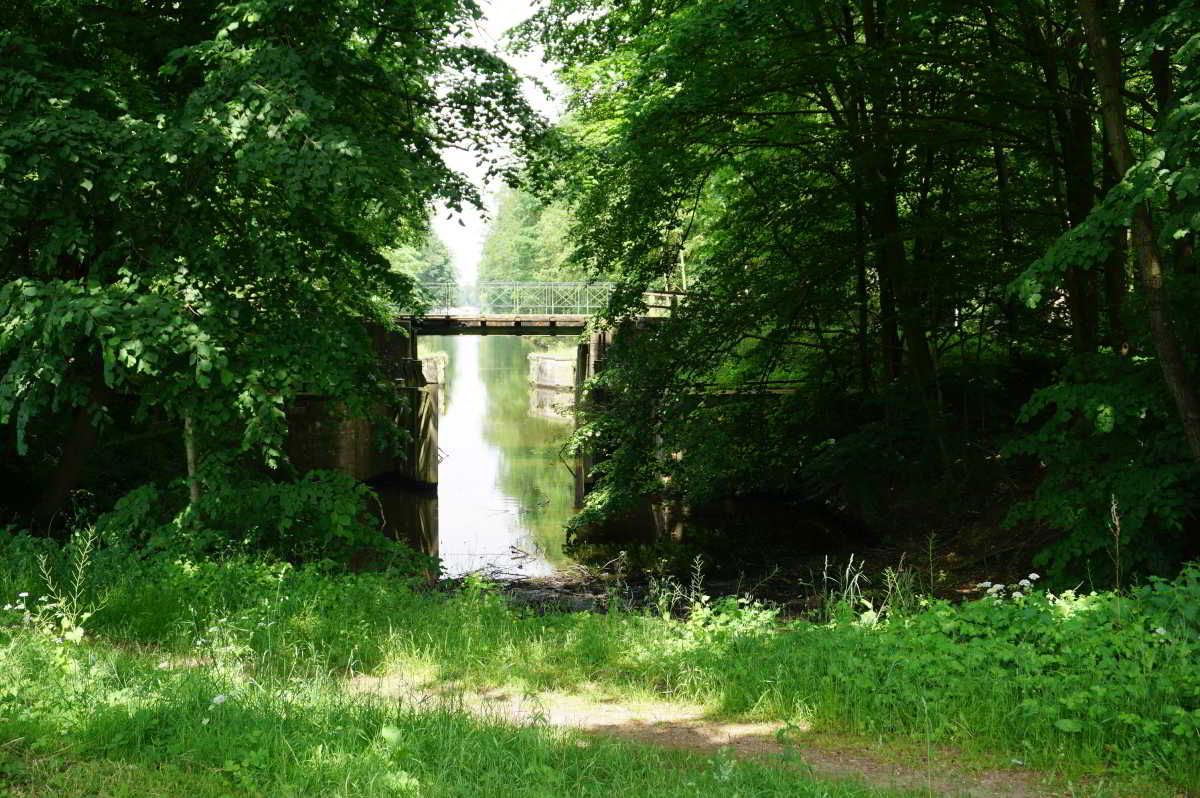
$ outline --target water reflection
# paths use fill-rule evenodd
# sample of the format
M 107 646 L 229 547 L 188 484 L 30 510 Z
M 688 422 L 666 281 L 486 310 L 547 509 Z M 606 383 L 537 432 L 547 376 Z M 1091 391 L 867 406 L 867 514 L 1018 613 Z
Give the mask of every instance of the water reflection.
M 480 569 L 523 575 L 544 575 L 567 562 L 561 552 L 564 524 L 573 512 L 573 482 L 558 453 L 571 428 L 568 420 L 531 416 L 527 358 L 537 345 L 531 337 L 506 336 L 422 338 L 422 351 L 447 351 L 451 365 L 443 405 L 447 409 L 439 423 L 439 446 L 443 458 L 440 466 L 438 494 L 439 553 L 450 576 Z M 551 339 L 556 346 L 564 346 L 564 339 Z

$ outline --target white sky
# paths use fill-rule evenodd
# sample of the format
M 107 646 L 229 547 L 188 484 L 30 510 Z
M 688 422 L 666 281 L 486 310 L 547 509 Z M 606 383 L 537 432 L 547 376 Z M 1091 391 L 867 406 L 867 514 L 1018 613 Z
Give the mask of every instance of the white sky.
M 487 229 L 487 221 L 475 210 L 466 210 L 461 214 L 453 214 L 439 206 L 434 213 L 433 228 L 448 246 L 454 259 L 460 282 L 474 283 L 483 242 Z M 476 44 L 498 52 L 505 32 L 533 14 L 537 4 L 536 0 L 479 0 L 485 15 L 473 39 Z M 526 83 L 526 97 L 535 109 L 553 120 L 560 115 L 563 90 L 549 67 L 541 62 L 541 51 L 538 47 L 534 52 L 518 57 L 500 53 L 521 75 L 538 78 L 555 93 L 555 101 L 548 100 L 542 91 L 530 83 Z M 476 165 L 472 154 L 458 150 L 442 152 L 446 162 L 454 169 L 469 176 L 481 190 L 489 210 L 493 210 L 493 195 L 502 186 L 498 183 L 484 186 L 482 172 Z

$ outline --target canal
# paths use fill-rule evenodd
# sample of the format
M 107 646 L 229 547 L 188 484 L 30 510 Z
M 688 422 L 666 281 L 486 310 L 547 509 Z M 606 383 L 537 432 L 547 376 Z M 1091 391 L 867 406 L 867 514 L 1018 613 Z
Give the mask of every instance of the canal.
M 573 513 L 573 479 L 559 452 L 572 429 L 569 415 L 535 411 L 531 399 L 528 355 L 551 347 L 568 348 L 570 339 L 522 336 L 461 336 L 421 338 L 421 355 L 444 351 L 448 356 L 439 423 L 438 549 L 446 574 L 452 577 L 479 570 L 499 576 L 545 575 L 568 563 L 562 552 L 565 523 Z

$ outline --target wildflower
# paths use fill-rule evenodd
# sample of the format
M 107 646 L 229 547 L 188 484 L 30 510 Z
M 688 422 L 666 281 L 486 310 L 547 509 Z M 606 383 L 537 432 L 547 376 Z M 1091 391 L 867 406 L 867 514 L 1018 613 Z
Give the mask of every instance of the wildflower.
M 211 720 L 207 717 L 206 717 L 202 719 L 201 724 L 204 725 L 208 725 L 209 721 Z
M 1027 576 L 1031 580 L 1037 581 L 1036 580 L 1040 579 L 1040 578 L 1039 574 L 1035 573 L 1031 573 Z
M 1020 586 L 1028 588 L 1032 586 L 1032 582 L 1027 579 L 1023 579 L 1018 582 Z
M 1154 630 L 1154 634 L 1162 636 L 1166 636 L 1166 631 L 1164 627 L 1159 627 Z
M 15 609 L 14 605 L 10 604 L 6 604 L 5 606 L 4 604 L 4 610 L 8 611 L 11 610 Z
M 1015 599 L 1020 598 L 1024 595 L 1019 591 L 1013 591 L 1011 595 L 1011 598 Z
M 993 584 L 989 581 L 982 581 L 984 582 L 977 583 L 976 586 L 978 588 L 990 588 Z
M 19 598 L 25 598 L 29 596 L 29 592 L 21 592 L 17 594 Z
M 219 705 L 224 703 L 228 698 L 224 695 L 217 695 L 212 698 L 211 703 L 214 705 Z
M 163 661 L 157 664 L 158 669 L 167 669 L 170 667 L 170 663 L 167 661 Z

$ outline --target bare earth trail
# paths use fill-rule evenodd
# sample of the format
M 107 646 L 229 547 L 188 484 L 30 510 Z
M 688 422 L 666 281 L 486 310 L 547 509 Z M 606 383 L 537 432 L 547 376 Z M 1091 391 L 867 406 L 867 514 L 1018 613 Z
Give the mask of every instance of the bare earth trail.
M 1043 784 L 1046 775 L 1029 770 L 985 769 L 966 765 L 947 749 L 913 752 L 906 764 L 892 751 L 886 756 L 860 741 L 839 740 L 810 730 L 778 723 L 742 723 L 711 720 L 700 705 L 672 702 L 636 702 L 547 691 L 528 695 L 500 690 L 470 690 L 459 685 L 439 687 L 413 682 L 401 676 L 358 676 L 350 681 L 351 691 L 392 698 L 420 706 L 449 706 L 494 721 L 524 725 L 543 724 L 645 744 L 676 748 L 708 755 L 725 755 L 800 769 L 819 778 L 852 780 L 881 789 L 914 791 L 939 798 L 1045 798 L 1091 795 L 1086 791 L 1056 789 Z

